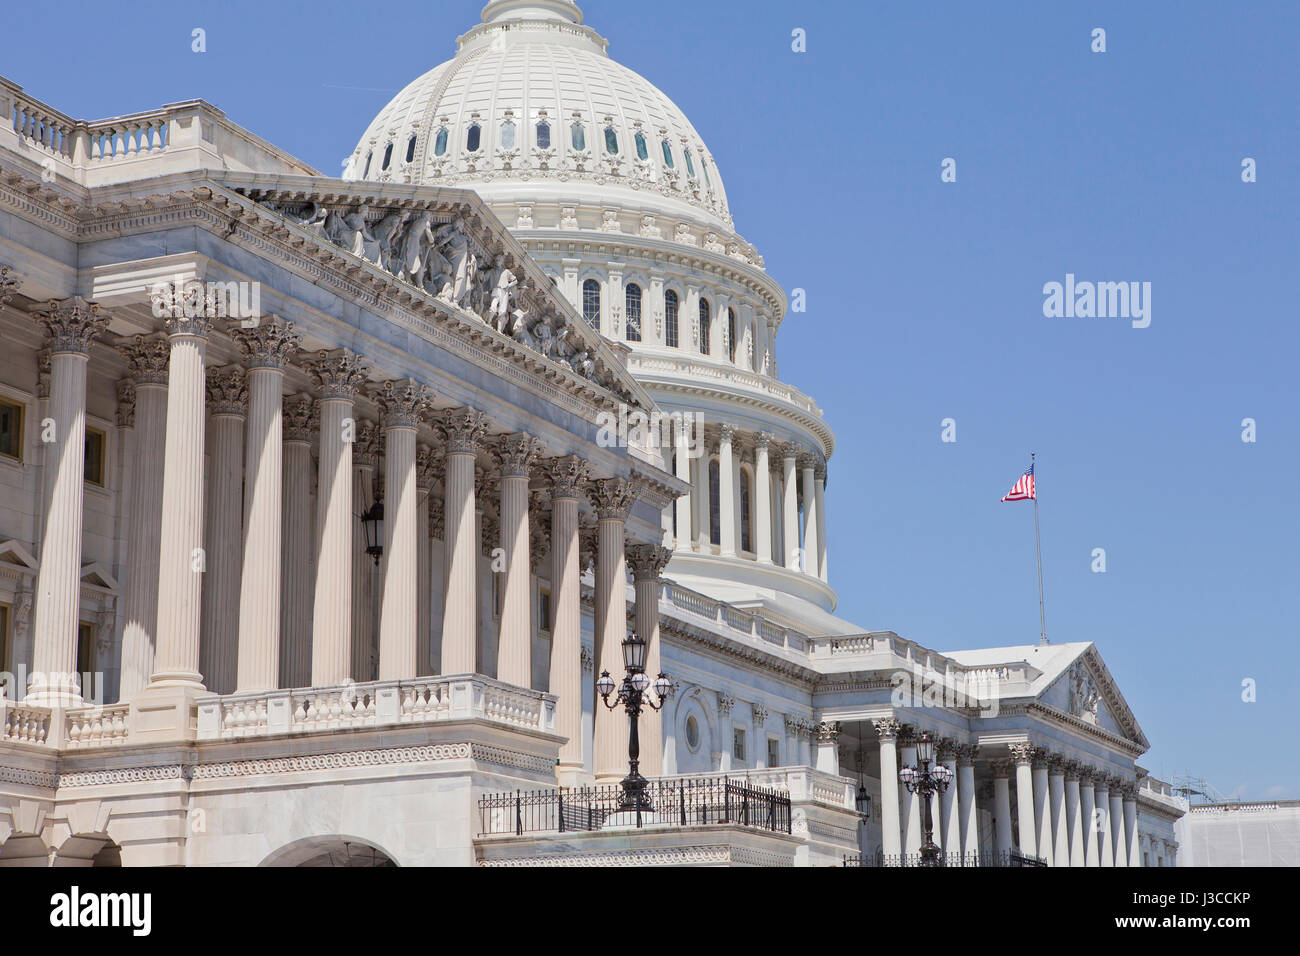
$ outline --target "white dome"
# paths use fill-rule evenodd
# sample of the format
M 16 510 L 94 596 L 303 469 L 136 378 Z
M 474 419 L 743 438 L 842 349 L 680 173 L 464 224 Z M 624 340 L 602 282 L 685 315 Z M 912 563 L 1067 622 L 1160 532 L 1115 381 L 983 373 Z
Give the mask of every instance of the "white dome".
M 731 229 L 722 178 L 702 138 L 681 110 L 652 83 L 608 57 L 606 40 L 582 23 L 582 12 L 569 0 L 494 0 L 483 10 L 483 23 L 459 39 L 457 56 L 410 83 L 379 113 L 360 140 L 343 178 L 439 185 L 470 185 L 489 198 L 511 184 L 553 184 L 579 200 L 655 210 L 709 227 Z

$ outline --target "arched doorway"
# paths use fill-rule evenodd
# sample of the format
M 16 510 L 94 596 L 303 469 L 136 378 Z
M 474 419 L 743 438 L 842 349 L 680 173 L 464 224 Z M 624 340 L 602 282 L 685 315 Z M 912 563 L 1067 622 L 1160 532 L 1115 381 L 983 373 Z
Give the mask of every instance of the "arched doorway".
M 358 868 L 397 867 L 397 863 L 386 851 L 366 841 L 350 837 L 331 836 L 307 838 L 289 845 L 270 855 L 261 865 L 265 867 L 354 867 Z

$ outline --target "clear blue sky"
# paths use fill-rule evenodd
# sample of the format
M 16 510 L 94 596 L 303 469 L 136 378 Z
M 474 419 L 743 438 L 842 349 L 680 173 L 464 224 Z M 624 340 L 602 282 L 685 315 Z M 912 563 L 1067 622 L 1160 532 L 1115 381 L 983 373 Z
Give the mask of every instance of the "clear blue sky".
M 661 87 L 690 115 L 721 166 L 738 226 L 786 288 L 807 289 L 809 312 L 789 317 L 778 340 L 782 377 L 817 397 L 838 435 L 828 495 L 831 574 L 846 618 L 944 650 L 1037 641 L 1032 505 L 997 501 L 1038 452 L 1048 631 L 1053 641 L 1095 641 L 1154 746 L 1142 763 L 1158 775 L 1189 770 L 1246 799 L 1300 795 L 1297 593 L 1300 448 L 1296 384 L 1300 126 L 1296 106 L 1300 13 L 1293 4 L 957 2 L 714 2 L 659 0 L 652 5 L 584 0 L 588 22 L 611 39 L 611 54 Z M 332 175 L 391 94 L 454 51 L 454 37 L 476 22 L 483 0 L 395 0 L 367 7 L 345 2 L 62 3 L 13 5 L 0 72 L 74 117 L 99 118 L 201 96 L 265 138 Z M 1088 280 L 1152 282 L 1152 325 L 1135 330 L 1123 319 L 1045 319 L 1042 286 L 1069 273 Z M 192 28 L 207 29 L 207 53 L 190 52 Z M 957 159 L 957 183 L 939 182 L 944 157 Z M 1258 183 L 1241 182 L 1242 158 L 1258 161 Z M 1090 52 L 1092 28 L 1107 30 L 1107 53 Z M 792 29 L 807 30 L 808 53 L 791 53 Z M 1242 443 L 1242 418 L 1258 421 L 1258 442 Z M 940 442 L 940 422 L 956 419 L 957 443 Z M 1106 549 L 1107 573 L 1090 571 L 1093 548 Z M 1240 700 L 1245 678 L 1257 681 L 1257 703 Z

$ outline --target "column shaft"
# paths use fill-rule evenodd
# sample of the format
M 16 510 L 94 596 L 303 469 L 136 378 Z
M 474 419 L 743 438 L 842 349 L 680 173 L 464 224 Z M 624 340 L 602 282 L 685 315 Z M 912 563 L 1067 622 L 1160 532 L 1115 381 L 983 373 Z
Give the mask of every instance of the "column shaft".
M 817 552 L 817 572 L 822 581 L 828 581 L 827 543 L 825 525 L 825 503 L 824 499 L 825 479 L 824 472 L 817 475 L 814 482 L 814 498 Z
M 317 498 L 317 520 L 319 547 L 314 595 L 311 661 L 311 684 L 318 687 L 333 686 L 341 683 L 350 675 L 350 641 L 352 633 L 353 557 L 352 507 L 354 503 L 352 449 L 355 427 L 352 398 L 326 397 L 320 402 L 320 445 Z
M 782 483 L 784 499 L 782 508 L 783 524 L 783 545 L 784 549 L 783 562 L 787 569 L 796 570 L 800 569 L 799 541 L 798 489 L 796 475 L 796 458 L 793 451 L 787 451 L 783 458 L 783 472 Z
M 136 381 L 133 462 L 129 507 L 128 542 L 120 691 L 119 699 L 126 700 L 147 685 L 153 665 L 157 625 L 159 556 L 167 394 L 166 383 Z
M 752 516 L 756 531 L 755 538 L 755 547 L 758 564 L 770 564 L 772 551 L 772 523 L 771 477 L 769 455 L 770 435 L 760 435 L 757 440 L 755 454 L 755 499 Z
M 902 853 L 899 796 L 897 785 L 899 768 L 896 743 L 896 721 L 875 721 L 876 728 L 880 738 L 880 773 L 882 816 L 882 851 L 886 857 L 896 858 Z
M 500 512 L 501 540 L 506 563 L 502 588 L 498 658 L 498 680 L 521 687 L 531 687 L 531 654 L 532 634 L 530 604 L 530 569 L 528 503 L 528 475 L 508 475 L 503 472 L 500 490 Z
M 380 626 L 379 679 L 384 680 L 410 679 L 416 675 L 417 584 L 418 578 L 416 484 L 416 429 L 409 425 L 389 425 L 385 430 L 385 478 L 383 578 Z
M 580 581 L 578 535 L 578 501 L 576 485 L 585 471 L 585 464 L 578 459 L 563 459 L 557 467 L 567 460 L 575 478 L 570 484 L 558 480 L 553 487 L 552 503 L 551 576 L 553 620 L 550 624 L 552 637 L 549 690 L 556 696 L 556 733 L 566 738 L 560 749 L 557 775 L 562 784 L 572 785 L 584 772 L 580 600 Z
M 735 466 L 732 443 L 734 431 L 733 426 L 723 425 L 721 432 L 719 459 L 719 496 L 720 542 L 721 554 L 725 556 L 735 556 L 737 552 L 736 531 L 737 523 L 736 514 L 737 494 L 735 486 Z
M 1054 851 L 1053 865 L 1060 867 L 1069 867 L 1069 835 L 1065 807 L 1064 770 L 1058 767 L 1049 768 L 1049 787 L 1053 840 Z
M 282 559 L 281 647 L 279 686 L 289 688 L 308 687 L 311 682 L 311 531 L 310 475 L 311 469 L 311 447 L 307 434 L 288 437 L 284 445 Z
M 1098 829 L 1097 838 L 1099 844 L 1100 866 L 1104 868 L 1112 868 L 1115 864 L 1111 825 L 1109 785 L 1105 778 L 1100 778 L 1095 787 L 1095 801 L 1097 812 Z
M 627 629 L 626 586 L 626 570 L 624 546 L 624 519 L 609 516 L 598 519 L 598 553 L 596 569 L 595 674 L 608 669 L 617 682 L 621 679 L 623 670 L 621 648 Z M 628 727 L 626 715 L 621 708 L 609 712 L 597 698 L 594 735 L 595 771 L 597 783 L 606 783 L 620 779 L 626 774 L 628 757 Z
M 1004 859 L 1013 849 L 1011 822 L 1009 776 L 995 774 L 993 779 L 994 790 L 995 851 Z
M 1035 830 L 1036 826 L 1034 809 L 1035 801 L 1030 751 L 1027 746 L 1022 750 L 1013 745 L 1012 751 L 1015 762 L 1019 847 L 1022 855 L 1033 857 L 1038 855 L 1037 843 Z
M 1073 867 L 1084 867 L 1084 821 L 1080 813 L 1080 788 L 1077 773 L 1071 772 L 1066 776 L 1065 787 L 1066 811 L 1070 850 L 1069 865 Z
M 1137 829 L 1137 812 L 1136 797 L 1130 793 L 1125 793 L 1123 800 L 1123 817 L 1125 841 L 1128 852 L 1128 867 L 1140 867 L 1144 864 L 1141 857 L 1140 844 Z
M 962 826 L 962 844 L 961 848 L 964 860 L 968 861 L 975 860 L 978 856 L 979 845 L 978 840 L 978 818 L 974 778 L 974 764 L 969 760 L 960 760 L 958 767 L 959 798 Z
M 689 484 L 690 480 L 690 431 L 695 420 L 685 412 L 675 419 L 675 476 Z M 691 550 L 692 524 L 692 495 L 686 494 L 677 498 L 674 504 L 676 525 L 674 544 L 675 551 Z
M 802 485 L 804 508 L 804 572 L 813 576 L 819 576 L 818 562 L 820 554 L 820 546 L 818 542 L 818 530 L 819 520 L 817 514 L 814 469 L 813 463 L 809 459 L 802 467 Z
M 1100 861 L 1098 843 L 1098 819 L 1096 812 L 1094 782 L 1092 777 L 1085 777 L 1080 779 L 1080 813 L 1083 825 L 1084 865 L 1088 867 L 1100 867 Z
M 1032 772 L 1038 856 L 1050 866 L 1054 865 L 1053 830 L 1047 766 L 1036 754 Z

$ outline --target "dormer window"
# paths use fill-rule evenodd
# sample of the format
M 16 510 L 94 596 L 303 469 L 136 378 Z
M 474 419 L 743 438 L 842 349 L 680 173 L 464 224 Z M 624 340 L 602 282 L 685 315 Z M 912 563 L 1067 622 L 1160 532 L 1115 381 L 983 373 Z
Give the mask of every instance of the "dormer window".
M 409 138 L 407 147 L 405 161 L 410 164 L 413 161 L 415 152 L 417 139 L 415 135 L 413 135 Z
M 604 131 L 605 145 L 607 153 L 614 155 L 618 154 L 619 148 L 617 133 L 615 129 L 611 126 L 607 126 Z
M 393 145 L 390 141 L 385 148 L 384 156 L 381 168 L 382 170 L 386 170 L 390 168 L 393 149 Z
M 441 156 L 447 152 L 449 134 L 447 128 L 445 127 L 439 129 L 435 141 L 435 156 Z
M 477 123 L 473 123 L 468 130 L 466 144 L 466 148 L 468 152 L 475 152 L 479 150 L 481 143 L 481 126 Z
M 548 122 L 543 121 L 536 124 L 536 144 L 539 149 L 549 149 L 551 146 L 551 128 Z
M 514 149 L 516 128 L 513 120 L 507 120 L 502 124 L 501 131 L 501 148 L 508 150 Z
M 581 151 L 586 149 L 585 133 L 585 129 L 581 121 L 576 121 L 572 124 L 571 131 L 571 143 L 574 150 Z
M 646 138 L 643 133 L 638 131 L 635 136 L 635 148 L 638 159 L 644 161 L 648 160 L 648 147 Z
M 675 168 L 675 164 L 674 159 L 670 145 L 666 139 L 661 142 L 665 165 L 670 169 Z
M 689 178 L 696 179 L 696 173 L 691 152 L 688 148 L 684 148 L 684 156 Z

